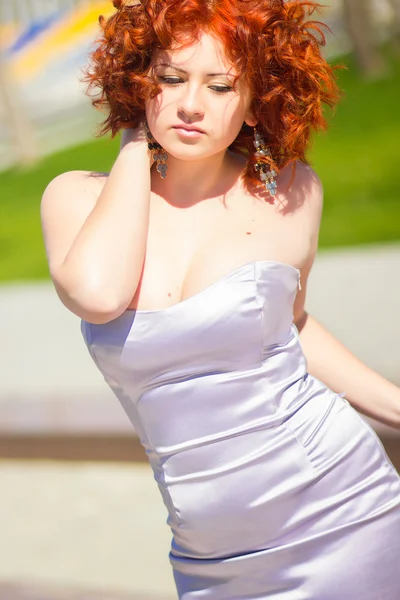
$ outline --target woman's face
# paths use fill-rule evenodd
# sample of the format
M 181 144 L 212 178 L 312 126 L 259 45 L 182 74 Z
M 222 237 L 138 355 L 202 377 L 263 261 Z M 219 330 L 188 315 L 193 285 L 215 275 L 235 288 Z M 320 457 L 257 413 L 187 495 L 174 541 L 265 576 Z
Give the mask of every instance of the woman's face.
M 233 79 L 236 73 L 234 68 L 224 58 L 220 43 L 208 34 L 203 34 L 198 43 L 183 49 L 173 49 L 166 51 L 156 51 L 152 60 L 152 71 L 161 88 L 162 92 L 146 104 L 146 114 L 149 127 L 154 137 L 170 155 L 183 160 L 195 160 L 207 157 L 225 150 L 236 138 L 244 122 L 252 126 L 256 124 L 249 110 L 251 101 L 250 92 L 243 79 L 239 79 L 234 90 Z M 202 131 L 189 131 L 184 128 L 197 128 Z

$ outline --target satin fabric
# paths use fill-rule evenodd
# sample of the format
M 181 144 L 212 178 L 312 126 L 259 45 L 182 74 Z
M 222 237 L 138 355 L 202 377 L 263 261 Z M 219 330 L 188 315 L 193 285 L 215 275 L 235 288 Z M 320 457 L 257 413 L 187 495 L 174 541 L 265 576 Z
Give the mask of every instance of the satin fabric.
M 292 600 L 400 600 L 400 479 L 375 432 L 341 394 L 337 394 L 307 372 L 307 364 L 293 320 L 293 305 L 301 273 L 288 264 L 271 261 L 255 261 L 235 269 L 195 296 L 166 309 L 142 311 L 128 310 L 111 322 L 99 325 L 82 321 L 82 333 L 92 357 L 128 415 L 146 451 L 167 511 L 172 534 L 170 557 L 179 599 L 245 600 L 266 598 Z

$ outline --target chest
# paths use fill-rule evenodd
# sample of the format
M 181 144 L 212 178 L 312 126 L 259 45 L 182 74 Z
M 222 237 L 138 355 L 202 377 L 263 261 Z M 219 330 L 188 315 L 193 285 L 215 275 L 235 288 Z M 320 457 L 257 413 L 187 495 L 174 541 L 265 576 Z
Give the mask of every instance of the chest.
M 299 267 L 306 261 L 310 249 L 311 226 L 304 211 L 290 212 L 281 207 L 247 197 L 235 197 L 226 201 L 208 200 L 186 209 L 174 207 L 157 197 L 151 199 L 146 251 L 141 278 L 129 308 L 140 310 L 156 310 L 172 306 L 197 294 L 240 266 L 253 261 L 272 260 Z

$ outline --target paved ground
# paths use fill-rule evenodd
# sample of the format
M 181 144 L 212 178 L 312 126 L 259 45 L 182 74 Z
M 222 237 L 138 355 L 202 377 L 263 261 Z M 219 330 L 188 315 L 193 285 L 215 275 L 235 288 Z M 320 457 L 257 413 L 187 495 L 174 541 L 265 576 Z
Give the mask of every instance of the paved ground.
M 108 600 L 147 600 L 154 596 L 154 600 L 164 600 L 176 597 L 173 578 L 168 556 L 172 536 L 166 522 L 167 514 L 150 468 L 145 464 L 38 461 L 0 461 L 0 586 L 19 584 L 20 594 L 38 590 L 43 594 L 43 600 L 63 598 L 95 598 L 97 593 L 103 593 Z M 1 600 L 8 600 L 8 596 L 0 595 Z
M 172 600 L 172 596 L 168 596 L 141 594 L 123 594 L 111 591 L 106 592 L 98 590 L 91 591 L 77 588 L 70 589 L 66 588 L 61 589 L 53 587 L 46 587 L 34 585 L 25 585 L 9 583 L 10 584 L 0 584 L 0 600 Z

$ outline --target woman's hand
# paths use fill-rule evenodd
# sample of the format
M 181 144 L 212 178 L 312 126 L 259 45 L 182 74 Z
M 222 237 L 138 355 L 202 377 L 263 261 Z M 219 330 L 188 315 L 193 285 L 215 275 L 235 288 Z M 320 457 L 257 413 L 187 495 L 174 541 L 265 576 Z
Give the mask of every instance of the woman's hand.
M 130 148 L 136 148 L 141 147 L 146 149 L 149 160 L 149 168 L 153 165 L 154 161 L 152 157 L 152 153 L 148 149 L 148 143 L 145 126 L 141 122 L 138 127 L 134 128 L 128 128 L 123 130 L 121 135 L 120 148 L 120 153 L 124 151 L 129 151 Z

